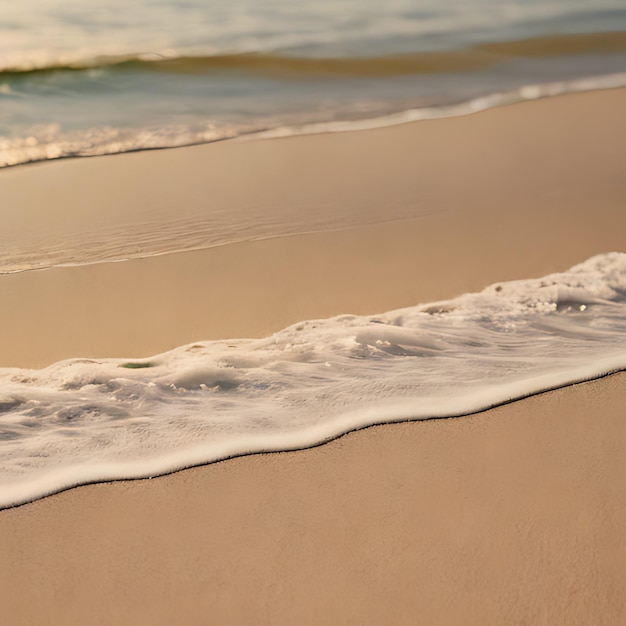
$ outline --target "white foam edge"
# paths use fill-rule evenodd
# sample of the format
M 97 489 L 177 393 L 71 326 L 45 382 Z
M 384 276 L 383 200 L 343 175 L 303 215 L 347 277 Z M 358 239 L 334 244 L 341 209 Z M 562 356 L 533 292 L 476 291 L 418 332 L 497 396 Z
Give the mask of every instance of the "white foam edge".
M 532 396 L 603 377 L 626 370 L 626 353 L 599 358 L 592 363 L 570 369 L 485 387 L 456 398 L 429 398 L 388 402 L 362 410 L 346 412 L 325 423 L 297 431 L 266 436 L 242 437 L 230 442 L 196 446 L 178 452 L 139 462 L 105 463 L 76 466 L 50 471 L 26 482 L 3 487 L 0 497 L 0 509 L 22 505 L 78 486 L 124 480 L 147 479 L 234 458 L 258 454 L 302 450 L 318 446 L 351 432 L 378 425 L 450 418 L 461 418 Z
M 577 93 L 626 87 L 626 72 L 562 81 L 526 85 L 512 90 L 490 94 L 455 104 L 416 108 L 372 118 L 344 121 L 323 122 L 300 125 L 287 125 L 237 136 L 227 141 L 243 141 L 265 139 L 283 138 L 292 136 L 380 129 L 420 121 L 463 116 L 498 107 L 551 97 Z

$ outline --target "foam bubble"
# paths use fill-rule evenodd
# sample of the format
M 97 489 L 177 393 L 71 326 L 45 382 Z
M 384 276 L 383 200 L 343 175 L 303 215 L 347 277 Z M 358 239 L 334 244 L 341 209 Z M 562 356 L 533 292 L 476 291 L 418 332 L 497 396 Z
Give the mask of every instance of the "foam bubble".
M 59 362 L 43 370 L 0 369 L 0 506 L 15 505 L 80 483 L 154 475 L 235 455 L 310 446 L 352 429 L 383 422 L 467 414 L 518 397 L 626 368 L 626 254 L 612 253 L 596 256 L 566 272 L 537 279 L 502 283 L 450 301 L 416 306 L 375 316 L 344 316 L 298 323 L 264 339 L 199 342 L 147 359 L 128 361 L 116 359 L 77 359 Z

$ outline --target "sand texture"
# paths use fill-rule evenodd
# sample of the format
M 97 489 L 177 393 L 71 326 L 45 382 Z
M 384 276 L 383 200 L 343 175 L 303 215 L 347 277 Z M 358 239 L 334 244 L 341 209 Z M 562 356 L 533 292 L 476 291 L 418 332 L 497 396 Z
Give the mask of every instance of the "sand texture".
M 562 271 L 596 253 L 626 250 L 625 206 L 626 200 L 626 89 L 566 96 L 505 107 L 466 117 L 415 123 L 386 129 L 252 142 L 234 142 L 182 149 L 49 163 L 0 172 L 0 238 L 28 240 L 39 232 L 69 227 L 96 233 L 107 231 L 102 219 L 124 226 L 144 206 L 153 215 L 199 211 L 218 215 L 230 211 L 250 212 L 250 219 L 258 219 L 254 206 L 277 218 L 311 207 L 337 216 L 337 223 L 354 224 L 401 214 L 415 217 L 381 225 L 225 246 L 208 250 L 132 261 L 0 276 L 0 301 L 10 304 L 0 309 L 0 366 L 40 367 L 70 357 L 144 357 L 202 339 L 265 336 L 297 321 L 348 313 L 375 313 L 479 290 L 492 283 Z
M 626 621 L 626 474 L 625 435 L 626 375 L 622 374 L 545 394 L 467 418 L 372 427 L 311 450 L 241 458 L 156 479 L 82 487 L 0 514 L 0 599 L 7 624 L 447 624 L 617 625 Z
M 626 373 L 528 398 L 467 418 L 372 427 L 311 450 L 240 458 L 155 479 L 80 487 L 0 514 L 0 601 L 3 625 L 315 624 L 614 625 L 626 623 Z M 492 283 L 561 271 L 596 253 L 626 250 L 626 90 L 612 90 L 515 105 L 467 117 L 371 131 L 219 145 L 38 165 L 0 173 L 0 237 L 28 238 L 57 228 L 51 214 L 76 225 L 78 234 L 92 232 L 101 216 L 124 227 L 127 213 L 147 204 L 155 215 L 183 206 L 203 212 L 210 187 L 213 209 L 246 211 L 255 204 L 286 214 L 310 203 L 344 219 L 345 230 L 249 242 L 146 259 L 0 276 L 0 366 L 40 367 L 67 357 L 146 356 L 198 339 L 265 335 L 299 320 L 345 313 L 370 313 L 454 296 Z M 368 223 L 386 207 L 402 209 L 403 218 L 379 226 Z

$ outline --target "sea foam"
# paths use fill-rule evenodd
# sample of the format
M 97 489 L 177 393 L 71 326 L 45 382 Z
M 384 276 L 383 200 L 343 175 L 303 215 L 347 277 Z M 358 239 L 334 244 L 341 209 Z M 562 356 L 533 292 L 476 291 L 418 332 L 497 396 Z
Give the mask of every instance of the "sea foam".
M 386 422 L 462 416 L 535 393 L 626 369 L 626 254 L 610 253 L 596 256 L 560 274 L 493 285 L 479 293 L 466 294 L 449 301 L 421 305 L 372 316 L 344 315 L 330 319 L 304 321 L 263 339 L 199 342 L 147 359 L 128 361 L 116 359 L 72 359 L 41 370 L 0 369 L 0 507 L 14 506 L 79 484 L 125 478 L 148 477 L 234 456 L 266 451 L 295 449 L 319 444 L 351 430 Z

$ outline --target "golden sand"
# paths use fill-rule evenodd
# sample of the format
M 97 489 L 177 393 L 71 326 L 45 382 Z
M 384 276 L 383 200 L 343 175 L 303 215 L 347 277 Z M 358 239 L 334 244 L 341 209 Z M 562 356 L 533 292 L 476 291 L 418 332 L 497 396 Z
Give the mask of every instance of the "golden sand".
M 626 487 L 625 374 L 537 396 L 465 419 L 373 427 L 309 451 L 241 458 L 152 480 L 83 487 L 0 513 L 0 603 L 6 624 L 448 624 L 626 624 Z M 380 211 L 385 202 L 416 203 L 430 215 L 382 225 L 254 242 L 121 263 L 39 271 L 0 277 L 0 365 L 39 366 L 72 356 L 146 356 L 192 340 L 267 334 L 298 320 L 348 312 L 367 313 L 449 297 L 499 281 L 542 275 L 569 267 L 593 254 L 626 248 L 626 152 L 626 90 L 615 90 L 527 103 L 460 118 L 373 131 L 221 145 L 42 165 L 0 174 L 2 205 L 16 208 L 15 233 L 46 227 L 45 203 L 51 199 L 86 230 L 108 201 L 122 213 L 149 196 L 161 200 L 160 211 L 184 189 L 190 205 L 206 196 L 204 167 L 222 167 L 214 202 L 235 206 L 253 197 L 283 212 L 304 196 L 334 210 Z M 232 188 L 235 168 L 255 184 Z

